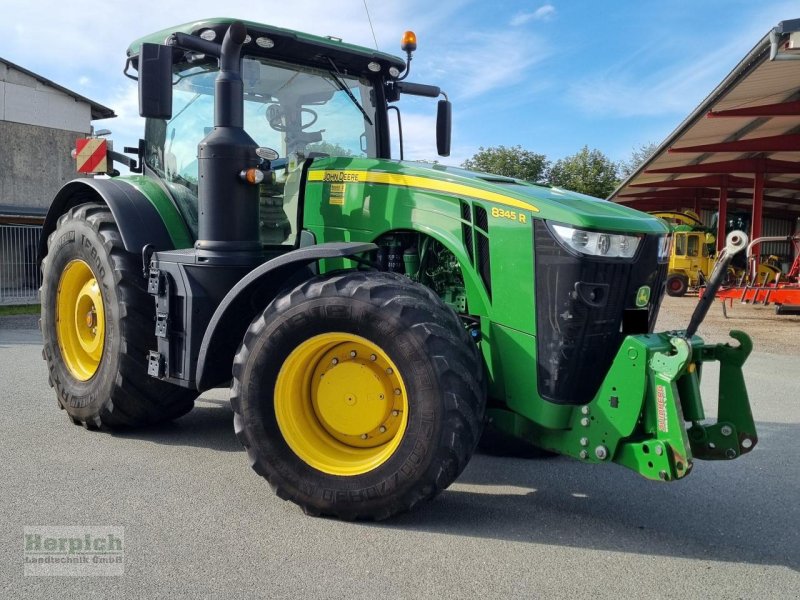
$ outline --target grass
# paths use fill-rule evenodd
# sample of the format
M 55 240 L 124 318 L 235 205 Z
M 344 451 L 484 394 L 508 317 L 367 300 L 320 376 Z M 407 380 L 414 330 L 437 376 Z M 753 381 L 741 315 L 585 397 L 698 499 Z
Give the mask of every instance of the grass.
M 36 315 L 40 313 L 40 304 L 32 304 L 30 305 L 0 305 L 0 316 L 27 315 Z

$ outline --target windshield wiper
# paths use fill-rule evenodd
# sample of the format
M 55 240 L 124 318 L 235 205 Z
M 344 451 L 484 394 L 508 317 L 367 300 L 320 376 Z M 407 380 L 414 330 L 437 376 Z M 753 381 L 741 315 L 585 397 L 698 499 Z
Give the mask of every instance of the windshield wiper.
M 369 125 L 371 126 L 374 124 L 363 107 L 358 101 L 350 89 L 341 78 L 341 74 L 336 65 L 330 57 L 326 57 L 334 71 L 329 73 L 332 78 L 339 88 L 340 90 L 344 91 L 353 103 L 360 111 Z
M 194 97 L 189 100 L 186 105 L 179 110 L 169 121 L 170 124 L 177 118 L 193 104 L 197 99 L 201 97 L 201 93 L 197 93 Z

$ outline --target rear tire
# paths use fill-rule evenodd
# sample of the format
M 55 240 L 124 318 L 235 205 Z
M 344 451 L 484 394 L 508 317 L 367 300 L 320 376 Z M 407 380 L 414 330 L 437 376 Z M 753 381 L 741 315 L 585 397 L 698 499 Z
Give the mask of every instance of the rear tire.
M 48 365 L 50 385 L 56 389 L 59 406 L 66 411 L 72 421 L 89 429 L 137 427 L 175 419 L 191 410 L 196 392 L 159 381 L 147 375 L 146 352 L 156 346 L 154 331 L 154 302 L 146 291 L 139 258 L 124 249 L 118 228 L 109 209 L 103 204 L 82 204 L 62 215 L 55 230 L 48 239 L 48 253 L 42 262 L 41 324 L 44 345 L 43 356 Z
M 666 292 L 669 296 L 676 297 L 681 297 L 685 295 L 688 289 L 688 279 L 685 275 L 677 274 L 673 274 L 668 277 L 666 283 Z
M 429 290 L 398 274 L 375 272 L 347 272 L 313 278 L 278 298 L 251 324 L 235 358 L 231 396 L 236 434 L 246 449 L 253 469 L 268 480 L 277 495 L 300 505 L 307 514 L 333 516 L 345 519 L 383 519 L 407 510 L 441 492 L 463 471 L 481 435 L 485 406 L 483 367 L 476 348 L 456 314 Z

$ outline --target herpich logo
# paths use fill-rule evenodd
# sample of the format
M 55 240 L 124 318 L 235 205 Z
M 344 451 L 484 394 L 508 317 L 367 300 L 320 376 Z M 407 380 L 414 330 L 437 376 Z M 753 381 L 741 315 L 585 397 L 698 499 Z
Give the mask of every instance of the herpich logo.
M 124 574 L 124 528 L 115 526 L 26 526 L 23 533 L 23 550 L 24 572 L 25 576 L 111 576 Z

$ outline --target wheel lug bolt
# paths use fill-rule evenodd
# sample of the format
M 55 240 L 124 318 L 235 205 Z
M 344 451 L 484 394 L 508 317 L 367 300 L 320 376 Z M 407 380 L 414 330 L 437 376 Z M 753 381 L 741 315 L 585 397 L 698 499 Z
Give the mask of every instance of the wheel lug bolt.
M 379 430 L 381 434 L 382 433 L 385 433 L 387 429 L 386 428 L 385 426 L 380 426 Z
M 333 358 L 331 362 L 332 365 L 337 365 L 339 361 L 338 358 Z
M 357 355 L 356 351 L 353 350 L 352 352 L 351 350 L 349 354 L 351 358 L 355 358 Z
M 393 410 L 391 414 L 396 417 L 399 416 L 399 410 Z
M 364 440 L 368 439 L 368 435 L 367 434 L 363 434 L 360 436 L 362 440 Z
M 401 390 L 398 388 L 397 387 L 394 391 L 394 394 L 397 396 L 401 395 Z
M 392 368 L 387 368 L 386 371 L 387 374 L 391 375 L 393 372 Z
M 370 356 L 370 360 L 372 361 L 376 361 L 377 358 L 375 354 L 371 354 Z

